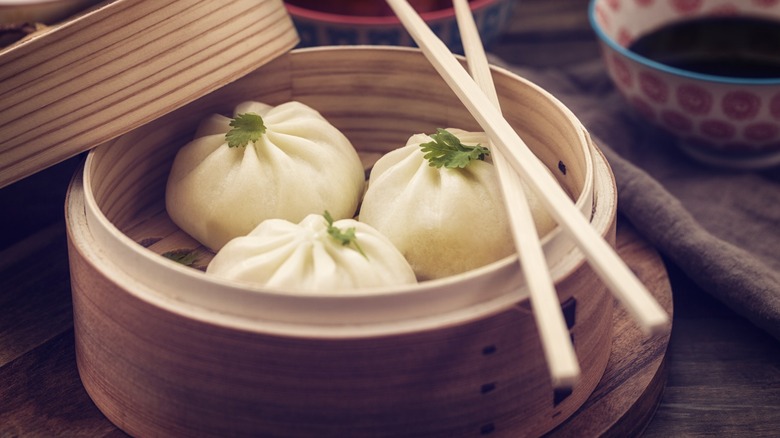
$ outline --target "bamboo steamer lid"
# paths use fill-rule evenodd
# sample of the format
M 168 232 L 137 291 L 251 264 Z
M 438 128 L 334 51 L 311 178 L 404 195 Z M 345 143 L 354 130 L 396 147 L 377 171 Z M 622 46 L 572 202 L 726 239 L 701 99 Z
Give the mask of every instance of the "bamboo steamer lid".
M 281 0 L 239 0 L 228 2 L 208 0 L 113 0 L 58 24 L 0 51 L 0 188 L 138 127 L 245 75 L 295 46 L 299 39 Z
M 432 125 L 480 129 L 418 50 L 398 48 L 327 48 L 293 50 L 230 84 L 108 142 L 93 151 L 69 190 L 66 217 L 68 227 L 78 367 L 85 387 L 97 406 L 118 426 L 134 435 L 273 436 L 514 436 L 543 434 L 565 420 L 586 400 L 603 373 L 610 352 L 612 299 L 562 230 L 555 230 L 543 241 L 584 374 L 571 394 L 552 391 L 521 275 L 512 257 L 458 276 L 411 287 L 384 289 L 360 296 L 290 294 L 220 282 L 159 256 L 163 250 L 198 244 L 171 224 L 164 210 L 164 184 L 176 149 L 188 141 L 198 120 L 211 112 L 227 112 L 237 100 L 256 99 L 273 105 L 295 99 L 311 105 L 347 135 L 362 154 L 378 154 L 402 145 L 411 133 L 428 131 Z M 614 244 L 616 193 L 610 168 L 575 117 L 549 93 L 509 72 L 493 68 L 506 117 L 569 192 L 596 229 Z

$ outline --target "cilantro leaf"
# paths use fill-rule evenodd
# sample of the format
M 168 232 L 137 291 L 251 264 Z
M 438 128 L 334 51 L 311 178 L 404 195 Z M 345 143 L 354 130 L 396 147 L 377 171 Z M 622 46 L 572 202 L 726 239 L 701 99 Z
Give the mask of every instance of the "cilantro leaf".
M 460 140 L 456 136 L 444 129 L 438 128 L 437 133 L 429 136 L 434 140 L 431 142 L 420 144 L 420 149 L 425 153 L 424 158 L 428 160 L 431 167 L 442 168 L 440 167 L 453 168 L 465 168 L 472 160 L 484 160 L 485 156 L 490 154 L 488 149 L 478 144 L 474 146 L 467 146 L 462 144 Z
M 225 138 L 229 147 L 245 147 L 250 142 L 257 142 L 265 132 L 266 128 L 260 115 L 253 113 L 243 113 L 238 115 L 230 121 L 229 125 L 234 128 L 227 132 Z
M 178 249 L 163 253 L 162 256 L 181 264 L 190 267 L 194 265 L 198 258 L 199 254 L 197 250 L 183 249 Z
M 369 259 L 358 243 L 354 226 L 344 231 L 333 225 L 334 221 L 330 213 L 326 210 L 323 215 L 328 225 L 327 232 L 331 237 L 343 246 L 352 246 L 352 248 L 360 253 L 364 258 Z

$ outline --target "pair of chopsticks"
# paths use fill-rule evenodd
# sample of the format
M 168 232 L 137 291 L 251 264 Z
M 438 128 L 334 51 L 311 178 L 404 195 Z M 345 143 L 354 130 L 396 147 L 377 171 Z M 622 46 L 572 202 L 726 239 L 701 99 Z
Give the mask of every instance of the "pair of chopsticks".
M 487 59 L 472 15 L 466 0 L 453 0 L 471 77 L 446 46 L 430 29 L 406 0 L 386 0 L 397 16 L 429 61 L 489 136 L 491 153 L 499 178 L 522 270 L 528 285 L 532 307 L 553 386 L 557 388 L 571 388 L 580 377 L 580 370 L 569 333 L 564 321 L 561 309 L 526 199 L 520 183 L 521 179 L 539 196 L 541 202 L 561 227 L 574 239 L 594 270 L 614 295 L 628 311 L 648 336 L 667 332 L 670 326 L 668 315 L 607 242 L 600 236 L 501 114 Z
M 571 388 L 580 376 L 580 368 L 543 251 L 539 236 L 522 186 L 520 177 L 512 168 L 503 153 L 492 144 L 488 144 L 498 176 L 522 272 L 526 281 L 530 295 L 532 309 L 541 339 L 543 350 L 553 384 L 557 388 Z M 453 0 L 456 16 L 470 72 L 476 83 L 499 112 L 500 106 L 487 59 L 476 25 L 467 0 Z

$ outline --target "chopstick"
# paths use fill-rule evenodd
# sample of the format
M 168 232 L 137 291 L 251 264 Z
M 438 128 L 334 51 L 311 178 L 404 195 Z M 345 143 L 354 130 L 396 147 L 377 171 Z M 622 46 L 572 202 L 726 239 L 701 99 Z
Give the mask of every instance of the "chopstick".
M 614 250 L 596 231 L 576 207 L 553 177 L 549 175 L 523 141 L 472 79 L 445 45 L 428 27 L 406 0 L 386 0 L 431 64 L 454 92 L 477 122 L 486 132 L 493 143 L 505 156 L 512 167 L 538 196 L 545 207 L 557 222 L 575 241 L 597 274 L 635 320 L 646 335 L 653 335 L 668 332 L 670 328 L 669 316 Z
M 579 378 L 580 369 L 571 337 L 568 330 L 545 257 L 529 205 L 519 176 L 511 167 L 501 151 L 490 142 L 489 147 L 498 175 L 521 268 L 529 290 L 531 304 L 552 384 L 555 389 L 571 389 Z M 489 97 L 494 107 L 500 111 L 500 105 L 481 40 L 467 0 L 453 0 L 459 29 L 471 75 L 484 93 Z

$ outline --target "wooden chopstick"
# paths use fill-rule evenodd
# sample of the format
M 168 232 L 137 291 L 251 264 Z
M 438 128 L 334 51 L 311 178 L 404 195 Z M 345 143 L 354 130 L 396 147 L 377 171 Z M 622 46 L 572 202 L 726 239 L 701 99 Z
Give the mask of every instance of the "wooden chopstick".
M 553 177 L 549 175 L 527 146 L 440 39 L 428 27 L 406 0 L 386 0 L 428 60 L 487 134 L 496 147 L 507 159 L 512 167 L 539 197 L 541 201 L 560 226 L 574 239 L 594 270 L 648 336 L 668 332 L 670 328 L 669 316 L 613 249 L 595 230 L 576 207 Z
M 568 330 L 543 251 L 531 211 L 526 198 L 519 175 L 513 170 L 501 152 L 490 142 L 489 147 L 498 175 L 521 268 L 527 283 L 530 295 L 532 308 L 553 387 L 557 389 L 571 389 L 580 377 L 580 369 L 570 334 Z M 500 106 L 488 63 L 476 25 L 467 0 L 453 0 L 460 34 L 471 75 L 484 93 L 489 97 L 494 107 L 500 111 Z

